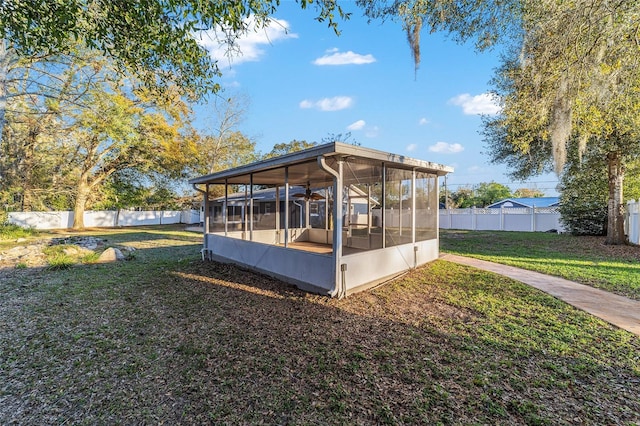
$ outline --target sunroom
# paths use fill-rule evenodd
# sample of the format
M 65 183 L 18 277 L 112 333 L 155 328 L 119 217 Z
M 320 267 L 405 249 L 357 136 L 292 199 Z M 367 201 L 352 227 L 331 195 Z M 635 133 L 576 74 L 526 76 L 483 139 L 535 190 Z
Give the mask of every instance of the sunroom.
M 203 259 L 234 263 L 275 277 L 307 291 L 339 297 L 374 286 L 406 271 L 438 258 L 438 178 L 453 171 L 450 167 L 385 152 L 336 142 L 321 145 L 305 150 L 196 178 L 188 181 L 204 195 L 204 226 Z

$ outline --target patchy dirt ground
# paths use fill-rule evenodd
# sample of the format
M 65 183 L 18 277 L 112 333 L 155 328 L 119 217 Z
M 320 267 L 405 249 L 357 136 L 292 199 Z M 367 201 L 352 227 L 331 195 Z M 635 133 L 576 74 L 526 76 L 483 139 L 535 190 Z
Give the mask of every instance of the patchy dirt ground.
M 45 267 L 57 267 L 62 266 L 66 267 L 78 264 L 89 263 L 110 262 L 124 259 L 136 249 L 132 247 L 120 245 L 115 246 L 109 245 L 107 239 L 86 235 L 39 238 L 34 240 L 19 239 L 13 244 L 4 243 L 6 248 L 0 250 L 0 276 L 11 276 L 11 269 L 39 269 Z
M 506 425 L 583 424 L 636 424 L 640 422 L 640 340 L 539 292 L 509 280 L 439 260 L 383 287 L 338 300 L 307 294 L 281 282 L 236 267 L 199 260 L 199 237 L 177 232 L 139 230 L 114 239 L 119 244 L 130 244 L 138 248 L 134 261 L 106 265 L 94 264 L 61 270 L 41 269 L 9 269 L 16 274 L 0 281 L 0 424 L 9 424 L 443 424 L 502 424 Z

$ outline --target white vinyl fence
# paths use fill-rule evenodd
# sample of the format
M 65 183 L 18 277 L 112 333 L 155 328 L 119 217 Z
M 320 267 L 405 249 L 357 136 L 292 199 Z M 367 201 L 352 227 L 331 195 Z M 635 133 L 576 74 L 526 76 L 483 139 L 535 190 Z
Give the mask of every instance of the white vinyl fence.
M 551 231 L 562 232 L 564 228 L 560 222 L 560 214 L 555 207 L 549 208 L 478 208 L 456 209 L 441 209 L 439 215 L 439 227 L 443 229 L 486 230 L 517 231 L 532 232 L 546 232 Z
M 638 201 L 630 200 L 627 204 L 627 210 L 626 231 L 628 238 L 629 242 L 635 244 L 640 244 L 640 198 Z
M 84 216 L 84 223 L 86 227 L 110 227 L 173 224 L 198 224 L 200 220 L 200 212 L 196 210 L 174 211 L 135 211 L 121 210 L 119 211 L 85 211 Z M 8 217 L 8 222 L 24 227 L 29 227 L 37 229 L 64 229 L 73 227 L 74 213 L 70 211 L 53 211 L 51 212 L 9 212 Z

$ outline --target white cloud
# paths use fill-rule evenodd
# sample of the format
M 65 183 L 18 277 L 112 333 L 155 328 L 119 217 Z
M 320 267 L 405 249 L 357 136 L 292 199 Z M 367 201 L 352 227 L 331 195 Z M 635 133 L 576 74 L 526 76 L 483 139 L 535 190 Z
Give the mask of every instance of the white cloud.
M 352 51 L 344 52 L 340 52 L 336 49 L 331 49 L 327 54 L 313 61 L 313 64 L 322 66 L 327 65 L 331 66 L 340 65 L 349 65 L 353 64 L 358 65 L 367 64 L 375 62 L 377 61 L 371 54 L 363 55 L 355 53 Z
M 454 105 L 461 106 L 465 115 L 494 115 L 500 112 L 500 107 L 497 99 L 495 95 L 489 93 L 485 93 L 473 96 L 467 93 L 465 93 L 450 99 L 449 103 Z
M 482 166 L 478 165 L 474 165 L 472 166 L 471 166 L 466 169 L 467 173 L 475 175 L 493 176 L 495 174 L 495 170 L 489 167 Z
M 299 106 L 304 109 L 308 109 L 313 108 L 317 109 L 321 111 L 336 111 L 349 108 L 353 105 L 354 102 L 352 98 L 347 96 L 337 96 L 330 98 L 324 98 L 318 101 L 304 100 L 300 102 Z
M 458 153 L 464 151 L 464 147 L 459 143 L 455 143 L 451 144 L 446 142 L 438 142 L 435 144 L 430 146 L 429 149 L 430 152 L 449 154 Z
M 366 123 L 364 120 L 359 120 L 347 126 L 347 130 L 352 131 L 358 130 L 362 130 L 365 127 Z
M 405 148 L 407 152 L 412 152 L 416 150 L 418 146 L 418 145 L 414 143 L 409 145 Z
M 289 24 L 287 21 L 278 19 L 271 19 L 270 24 L 263 28 L 257 28 L 254 19 L 248 18 L 246 22 L 248 29 L 246 33 L 240 35 L 235 41 L 235 45 L 232 50 L 224 41 L 225 39 L 224 31 L 219 27 L 214 30 L 200 32 L 198 42 L 208 50 L 212 59 L 219 61 L 221 66 L 232 63 L 236 65 L 245 62 L 258 61 L 264 56 L 265 51 L 262 47 L 285 39 L 298 38 L 298 35 L 289 31 Z
M 418 124 L 422 126 L 423 125 L 425 125 L 429 123 L 429 120 L 428 119 L 423 117 L 419 120 Z
M 369 128 L 368 128 L 365 133 L 365 136 L 369 138 L 374 138 L 378 136 L 380 130 L 378 126 L 373 126 Z

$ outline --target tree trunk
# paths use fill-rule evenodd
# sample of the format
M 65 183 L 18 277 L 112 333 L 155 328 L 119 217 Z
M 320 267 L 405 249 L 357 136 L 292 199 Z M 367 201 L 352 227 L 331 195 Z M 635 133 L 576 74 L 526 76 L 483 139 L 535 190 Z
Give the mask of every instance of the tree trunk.
M 624 231 L 624 215 L 623 192 L 623 184 L 625 169 L 624 162 L 619 152 L 611 152 L 607 154 L 608 182 L 608 207 L 607 211 L 608 215 L 607 234 L 605 243 L 612 245 L 619 245 L 627 243 Z
M 84 229 L 84 217 L 85 207 L 88 200 L 91 188 L 86 179 L 81 178 L 77 186 L 77 192 L 74 207 L 74 214 L 73 229 Z

